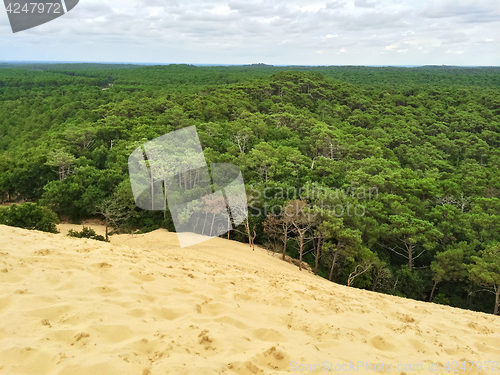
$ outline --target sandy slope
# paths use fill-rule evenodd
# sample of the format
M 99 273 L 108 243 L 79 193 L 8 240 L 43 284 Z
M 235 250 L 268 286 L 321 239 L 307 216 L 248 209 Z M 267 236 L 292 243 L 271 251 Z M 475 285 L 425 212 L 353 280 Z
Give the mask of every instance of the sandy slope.
M 137 375 L 176 374 L 279 374 L 298 369 L 289 363 L 318 364 L 326 361 L 339 365 L 360 362 L 392 364 L 394 374 L 446 374 L 442 367 L 448 361 L 498 361 L 500 357 L 500 321 L 499 317 L 367 292 L 330 283 L 269 255 L 266 251 L 223 239 L 214 239 L 191 248 L 179 249 L 175 233 L 159 231 L 144 235 L 114 235 L 111 244 L 0 226 L 0 374 Z M 396 370 L 397 365 L 423 364 L 423 370 Z M 428 370 L 428 361 L 442 364 L 439 373 Z M 381 373 L 360 366 L 358 374 Z M 330 373 L 324 365 L 320 371 L 306 373 Z M 454 374 L 480 373 L 460 370 Z

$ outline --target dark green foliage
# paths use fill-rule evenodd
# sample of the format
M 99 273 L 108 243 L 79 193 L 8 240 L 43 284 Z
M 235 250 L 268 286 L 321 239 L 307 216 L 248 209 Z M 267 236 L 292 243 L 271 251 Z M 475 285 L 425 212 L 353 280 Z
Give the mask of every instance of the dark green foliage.
M 55 224 L 59 224 L 59 220 L 56 214 L 46 207 L 43 207 L 30 202 L 19 205 L 14 204 L 7 208 L 0 208 L 0 224 L 27 229 L 32 230 L 36 230 L 53 233 L 59 233 Z
M 469 277 L 474 283 L 491 289 L 491 292 L 495 295 L 494 314 L 498 314 L 500 306 L 500 244 L 496 244 L 480 252 L 479 256 L 472 256 L 472 260 L 474 263 L 469 266 L 470 270 Z
M 442 294 L 438 294 L 433 300 L 434 303 L 439 304 L 446 305 L 450 305 L 450 300 L 446 296 Z
M 395 279 L 398 283 L 396 286 L 399 294 L 405 297 L 420 300 L 424 299 L 427 291 L 429 287 L 429 283 L 425 281 L 429 279 L 427 278 L 424 271 L 419 270 L 415 271 L 410 270 L 407 265 L 402 265 L 400 269 L 395 272 Z
M 95 231 L 93 229 L 84 226 L 80 232 L 70 229 L 68 232 L 68 236 L 78 238 L 86 238 L 101 241 L 106 241 L 106 239 L 101 235 L 97 235 Z

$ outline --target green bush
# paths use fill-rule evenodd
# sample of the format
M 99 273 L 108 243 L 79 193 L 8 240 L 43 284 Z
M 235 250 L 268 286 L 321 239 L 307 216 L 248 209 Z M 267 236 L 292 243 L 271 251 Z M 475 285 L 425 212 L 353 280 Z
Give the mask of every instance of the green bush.
M 432 301 L 433 302 L 437 304 L 448 305 L 450 305 L 450 300 L 443 294 L 437 294 Z
M 68 232 L 68 236 L 78 238 L 86 238 L 101 241 L 106 241 L 104 237 L 101 235 L 97 235 L 95 231 L 93 229 L 84 226 L 80 232 L 70 229 Z
M 46 207 L 40 206 L 36 204 L 28 202 L 20 205 L 19 206 L 15 204 L 7 208 L 0 210 L 0 224 L 27 229 L 43 231 L 53 233 L 59 233 L 55 224 L 59 224 L 59 220 L 56 214 Z

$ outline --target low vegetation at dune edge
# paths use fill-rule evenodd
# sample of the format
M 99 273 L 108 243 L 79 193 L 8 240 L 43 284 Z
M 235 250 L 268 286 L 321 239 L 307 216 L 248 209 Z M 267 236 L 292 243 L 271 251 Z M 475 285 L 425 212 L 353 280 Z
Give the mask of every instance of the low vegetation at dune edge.
M 14 204 L 9 207 L 0 208 L 0 224 L 23 228 L 27 229 L 36 230 L 53 233 L 58 233 L 56 225 L 60 221 L 55 213 L 46 207 L 43 207 L 33 203 L 23 203 L 25 204 L 18 205 Z
M 96 234 L 95 230 L 92 229 L 84 226 L 83 227 L 81 231 L 79 231 L 71 229 L 69 230 L 67 235 L 71 237 L 78 238 L 86 238 L 95 240 L 100 241 L 106 241 L 106 239 L 101 235 Z
M 193 66 L 144 67 L 84 65 L 0 66 L 0 201 L 24 201 L 28 203 L 0 209 L 0 224 L 53 232 L 60 217 L 77 222 L 96 216 L 124 232 L 140 229 L 143 233 L 160 228 L 175 231 L 169 212 L 142 211 L 135 206 L 128 174 L 128 158 L 132 151 L 147 141 L 185 127 L 196 126 L 207 163 L 233 163 L 241 169 L 246 186 L 250 216 L 247 221 L 226 236 L 236 241 L 253 242 L 307 263 L 319 275 L 337 283 L 400 296 L 497 314 L 500 301 L 500 110 L 500 68 L 461 68 L 443 67 L 401 68 L 321 67 L 315 68 L 262 66 L 197 68 Z

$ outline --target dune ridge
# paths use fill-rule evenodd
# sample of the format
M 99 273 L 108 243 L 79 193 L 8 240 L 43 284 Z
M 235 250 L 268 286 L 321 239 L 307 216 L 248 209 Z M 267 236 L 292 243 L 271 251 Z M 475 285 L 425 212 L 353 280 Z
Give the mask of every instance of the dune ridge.
M 108 243 L 0 226 L 0 374 L 112 375 L 201 374 L 279 374 L 293 372 L 293 366 L 328 363 L 339 366 L 357 363 L 372 364 L 372 370 L 359 367 L 357 373 L 376 374 L 373 365 L 383 363 L 393 365 L 423 365 L 422 370 L 393 368 L 392 373 L 403 375 L 447 373 L 442 366 L 451 361 L 498 361 L 500 350 L 500 319 L 496 316 L 384 295 L 334 284 L 269 255 L 267 251 L 232 241 L 216 238 L 199 245 L 183 249 L 178 246 L 176 234 L 161 230 L 142 235 L 114 235 Z M 429 361 L 440 366 L 438 373 L 428 367 Z M 307 373 L 328 373 L 324 367 Z M 468 368 L 453 373 L 471 374 Z M 491 370 L 480 373 L 499 373 Z

